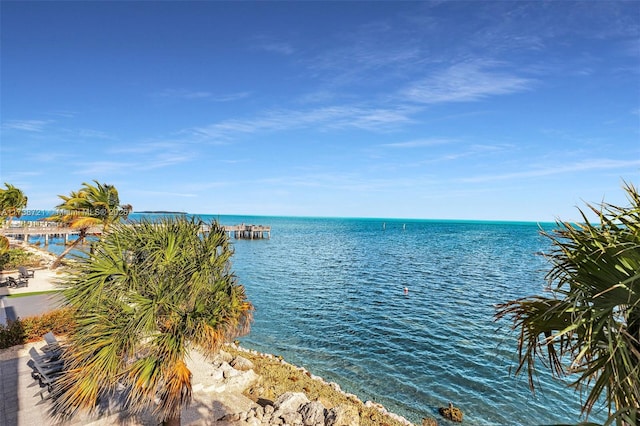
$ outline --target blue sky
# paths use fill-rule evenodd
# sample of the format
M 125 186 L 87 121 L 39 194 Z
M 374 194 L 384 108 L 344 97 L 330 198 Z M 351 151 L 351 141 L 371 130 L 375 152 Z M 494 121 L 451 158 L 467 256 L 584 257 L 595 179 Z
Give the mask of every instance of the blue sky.
M 1 1 L 0 180 L 23 188 L 33 209 L 51 209 L 59 202 L 57 194 L 66 194 L 95 179 L 118 187 L 122 203 L 131 203 L 135 210 L 179 210 L 191 213 L 548 221 L 578 218 L 576 207 L 588 202 L 626 204 L 621 181 L 640 182 L 640 2 L 481 2 L 25 2 Z

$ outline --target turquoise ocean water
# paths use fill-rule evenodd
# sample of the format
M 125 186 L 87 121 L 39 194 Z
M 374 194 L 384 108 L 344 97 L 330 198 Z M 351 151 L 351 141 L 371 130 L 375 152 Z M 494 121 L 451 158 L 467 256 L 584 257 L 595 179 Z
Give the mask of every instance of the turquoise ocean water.
M 203 215 L 203 219 L 219 219 L 222 224 L 262 224 L 272 226 L 271 240 L 234 240 L 233 269 L 244 286 L 256 310 L 251 332 L 240 340 L 246 347 L 283 356 L 289 362 L 302 366 L 366 400 L 373 400 L 419 424 L 424 416 L 438 417 L 437 408 L 452 402 L 464 411 L 466 425 L 526 425 L 575 423 L 580 420 L 580 396 L 542 369 L 538 377 L 540 388 L 534 396 L 528 388 L 526 377 L 514 377 L 516 341 L 506 322 L 494 323 L 495 304 L 527 295 L 543 294 L 545 286 L 544 275 L 549 266 L 537 252 L 549 252 L 550 244 L 539 233 L 540 225 L 532 223 L 477 222 L 375 219 L 295 218 Z M 604 413 L 597 413 L 589 420 L 601 420 Z M 554 224 L 544 224 L 545 229 L 551 229 Z

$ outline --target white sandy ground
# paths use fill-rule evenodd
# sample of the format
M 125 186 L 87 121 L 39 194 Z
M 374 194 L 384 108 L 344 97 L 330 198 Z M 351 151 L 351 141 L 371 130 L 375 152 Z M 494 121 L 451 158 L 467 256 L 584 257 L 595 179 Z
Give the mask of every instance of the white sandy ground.
M 55 284 L 64 276 L 64 270 L 35 269 L 34 277 L 29 279 L 28 287 L 12 288 L 4 287 L 0 287 L 0 295 L 5 295 L 30 293 L 44 291 L 53 290 L 63 288 Z M 17 271 L 13 271 L 7 272 L 5 271 L 0 278 L 3 280 L 10 276 L 15 278 L 19 275 Z
M 44 250 L 10 239 L 12 247 L 18 246 L 27 251 L 34 253 L 45 261 L 46 266 L 38 268 L 26 268 L 35 271 L 34 277 L 29 279 L 28 287 L 12 288 L 4 287 L 0 287 L 0 295 L 28 293 L 60 289 L 56 284 L 60 277 L 64 276 L 64 269 L 60 268 L 52 270 L 47 267 L 55 260 L 56 256 Z M 4 280 L 9 276 L 16 278 L 20 275 L 17 270 L 11 270 L 9 271 L 4 271 L 0 273 L 0 280 Z

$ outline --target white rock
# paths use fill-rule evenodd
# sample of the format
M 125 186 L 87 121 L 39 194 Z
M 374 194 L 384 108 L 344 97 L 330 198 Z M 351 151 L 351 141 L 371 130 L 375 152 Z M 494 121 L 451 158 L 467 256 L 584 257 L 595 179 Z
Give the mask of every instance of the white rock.
M 225 381 L 225 391 L 230 392 L 236 392 L 241 393 L 243 392 L 257 381 L 259 377 L 253 370 L 250 370 L 245 372 L 241 372 L 237 375 L 232 377 Z
M 303 424 L 306 426 L 325 426 L 325 407 L 318 401 L 312 401 L 303 405 L 298 411 L 303 417 Z
M 303 417 L 300 413 L 294 412 L 285 412 L 281 417 L 283 420 L 285 424 L 292 425 L 298 425 L 302 426 L 303 424 Z
M 230 365 L 234 368 L 241 371 L 246 371 L 250 370 L 254 368 L 254 366 L 252 362 L 246 358 L 240 356 L 236 356 L 231 362 Z
M 220 366 L 220 370 L 222 370 L 224 379 L 227 379 L 238 375 L 242 373 L 231 366 L 231 365 L 225 362 Z
M 309 402 L 310 402 L 304 393 L 298 392 L 286 392 L 276 399 L 274 403 L 274 407 L 276 411 L 287 412 L 297 412 L 301 406 Z

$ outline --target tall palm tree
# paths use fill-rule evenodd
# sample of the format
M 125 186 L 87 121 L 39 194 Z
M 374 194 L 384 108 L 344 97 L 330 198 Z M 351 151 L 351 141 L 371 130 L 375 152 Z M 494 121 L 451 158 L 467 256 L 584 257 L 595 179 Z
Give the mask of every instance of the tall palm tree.
M 552 241 L 554 249 L 548 256 L 552 266 L 546 277 L 551 286 L 554 297 L 533 296 L 508 302 L 498 306 L 497 317 L 512 317 L 514 329 L 519 331 L 519 364 L 516 375 L 526 369 L 530 386 L 533 390 L 537 358 L 558 375 L 573 374 L 577 377 L 571 385 L 588 395 L 581 410 L 587 417 L 603 393 L 609 412 L 609 423 L 636 425 L 640 408 L 640 195 L 634 185 L 626 184 L 625 188 L 631 207 L 619 207 L 606 203 L 598 208 L 587 205 L 599 218 L 599 225 L 591 224 L 581 209 L 583 223 L 558 222 L 559 229 L 551 233 L 542 233 Z M 548 354 L 545 364 L 544 348 Z
M 60 222 L 65 225 L 79 230 L 79 236 L 72 244 L 68 246 L 54 262 L 51 267 L 56 268 L 61 262 L 63 258 L 79 244 L 84 241 L 92 227 L 102 227 L 102 233 L 106 232 L 111 225 L 125 219 L 131 210 L 131 205 L 120 206 L 118 191 L 113 185 L 99 183 L 98 181 L 94 180 L 95 185 L 83 182 L 81 190 L 71 192 L 69 196 L 58 195 L 64 201 L 56 207 L 57 213 L 48 219 Z
M 6 189 L 0 189 L 0 216 L 8 218 L 8 224 L 10 225 L 13 217 L 19 218 L 22 214 L 22 210 L 27 206 L 28 198 L 24 195 L 23 191 L 10 184 L 6 183 L 5 184 Z
M 246 333 L 249 328 L 253 308 L 246 298 L 244 289 L 230 269 L 230 259 L 233 253 L 229 240 L 223 228 L 214 221 L 208 227 L 208 232 L 202 233 L 203 222 L 178 216 L 153 223 L 146 220 L 133 225 L 118 224 L 96 244 L 93 253 L 73 266 L 73 271 L 64 283 L 70 287 L 65 293 L 69 304 L 77 310 L 77 328 L 69 340 L 70 345 L 64 356 L 69 371 L 60 379 L 53 411 L 63 417 L 72 417 L 78 410 L 94 408 L 99 398 L 111 395 L 119 389 L 124 389 L 124 408 L 133 414 L 147 412 L 151 408 L 157 419 L 167 425 L 179 425 L 181 409 L 191 401 L 191 374 L 184 361 L 191 348 L 199 348 L 206 354 L 213 354 L 225 340 Z

